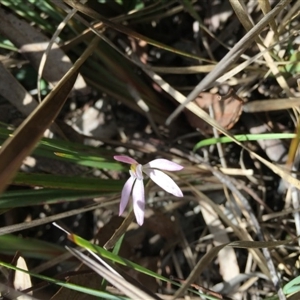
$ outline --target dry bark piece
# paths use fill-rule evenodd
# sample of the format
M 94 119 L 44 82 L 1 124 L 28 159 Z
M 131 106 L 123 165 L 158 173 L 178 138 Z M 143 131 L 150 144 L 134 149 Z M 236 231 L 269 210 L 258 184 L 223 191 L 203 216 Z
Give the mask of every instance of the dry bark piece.
M 233 90 L 230 90 L 228 94 L 224 96 L 220 96 L 219 94 L 214 94 L 207 92 L 203 92 L 195 99 L 195 103 L 209 114 L 210 114 L 210 105 L 213 112 L 213 118 L 222 126 L 228 130 L 232 128 L 239 119 L 242 112 L 243 100 L 237 96 Z M 203 120 L 191 112 L 187 110 L 185 112 L 187 118 L 189 122 L 192 127 L 197 128 L 201 131 L 208 134 L 212 134 L 212 127 Z

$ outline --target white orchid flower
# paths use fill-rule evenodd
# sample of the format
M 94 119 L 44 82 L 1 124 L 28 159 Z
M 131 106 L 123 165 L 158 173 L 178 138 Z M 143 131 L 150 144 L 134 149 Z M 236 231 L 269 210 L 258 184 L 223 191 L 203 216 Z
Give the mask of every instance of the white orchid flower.
M 135 214 L 137 222 L 141 227 L 144 221 L 145 199 L 143 178 L 144 179 L 143 172 L 147 175 L 158 185 L 163 189 L 177 197 L 183 197 L 182 192 L 175 182 L 167 175 L 159 170 L 172 171 L 178 171 L 184 168 L 181 165 L 165 159 L 155 159 L 144 165 L 139 164 L 137 161 L 130 157 L 121 155 L 119 156 L 114 156 L 114 159 L 121 162 L 126 163 L 131 165 L 129 170 L 130 178 L 126 182 L 122 190 L 121 199 L 119 210 L 119 215 L 122 215 L 127 205 L 132 191 L 133 205 L 134 214 Z

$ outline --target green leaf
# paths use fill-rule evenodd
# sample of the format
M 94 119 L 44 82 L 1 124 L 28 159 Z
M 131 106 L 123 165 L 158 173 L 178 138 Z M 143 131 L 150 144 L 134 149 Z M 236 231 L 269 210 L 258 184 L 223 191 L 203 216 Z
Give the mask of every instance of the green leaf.
M 0 236 L 0 253 L 8 255 L 14 255 L 18 250 L 22 256 L 27 257 L 32 257 L 30 258 L 49 260 L 61 255 L 67 251 L 64 248 L 55 244 L 46 242 L 31 238 L 24 238 L 17 236 L 8 234 Z

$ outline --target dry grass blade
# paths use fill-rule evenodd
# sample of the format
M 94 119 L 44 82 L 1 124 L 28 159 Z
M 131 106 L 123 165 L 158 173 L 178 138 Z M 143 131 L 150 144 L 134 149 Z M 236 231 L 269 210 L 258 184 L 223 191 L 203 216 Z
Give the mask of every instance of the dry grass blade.
M 271 11 L 271 7 L 269 1 L 270 0 L 258 0 L 258 3 L 260 7 L 264 14 L 265 15 Z M 275 20 L 270 20 L 270 26 L 272 29 L 274 33 L 276 40 L 278 40 L 278 33 L 277 26 Z
M 62 213 L 52 216 L 41 219 L 31 220 L 33 221 L 28 222 L 24 222 L 6 226 L 1 228 L 0 229 L 0 235 L 4 235 L 31 228 L 45 224 L 59 220 L 63 219 L 63 218 L 72 216 L 77 214 L 81 212 L 86 212 L 92 210 L 93 210 L 97 207 L 93 205 L 93 206 L 82 209 L 77 209 L 67 212 Z
M 40 85 L 42 76 L 46 62 L 47 59 L 51 52 L 51 50 L 52 46 L 56 44 L 55 41 L 58 37 L 61 32 L 69 20 L 75 15 L 77 11 L 76 9 L 72 9 L 72 11 L 68 13 L 68 14 L 62 22 L 60 23 L 48 44 L 46 49 L 42 56 L 38 70 L 37 84 L 38 90 L 38 98 L 40 102 L 41 100 L 41 95 L 40 91 L 41 89 Z
M 188 74 L 207 73 L 208 73 L 214 69 L 215 65 L 213 64 L 211 65 L 196 66 L 178 67 L 168 67 L 152 66 L 151 69 L 155 72 L 163 74 L 181 74 L 179 75 Z
M 264 57 L 269 68 L 275 77 L 277 81 L 280 86 L 290 98 L 294 96 L 292 92 L 291 92 L 285 79 L 280 72 L 278 68 L 275 64 L 273 59 L 269 52 L 264 51 L 266 47 L 264 44 L 259 34 L 258 36 L 255 40 L 255 43 L 256 41 L 258 47 L 263 54 Z M 237 16 L 241 23 L 247 31 L 250 31 L 253 27 L 250 17 L 247 11 L 247 8 L 243 5 L 242 4 L 243 2 L 236 1 L 232 0 L 230 0 L 231 3 L 233 8 L 236 13 Z M 274 20 L 273 17 L 270 21 Z
M 40 219 L 32 220 L 29 222 L 24 222 L 11 225 L 3 227 L 0 228 L 0 235 L 4 235 L 31 228 L 45 224 L 63 219 L 64 218 L 65 218 L 83 213 L 94 210 L 98 208 L 105 207 L 111 205 L 111 203 L 107 204 L 108 203 L 103 203 L 94 205 L 92 205 L 77 209 L 72 210 L 54 215 L 50 216 Z
M 76 62 L 74 65 L 60 81 L 45 99 L 19 127 L 15 132 L 13 137 L 7 140 L 3 145 L 0 152 L 0 192 L 4 191 L 5 188 L 10 182 L 21 165 L 25 157 L 30 154 L 42 136 L 45 130 L 49 127 L 56 117 L 61 109 L 77 78 L 79 68 L 82 64 L 93 51 L 97 44 L 99 38 L 96 38 L 89 46 L 82 55 Z
M 220 61 L 216 66 L 214 70 L 207 75 L 194 89 L 188 96 L 184 102 L 172 113 L 166 121 L 166 124 L 169 125 L 176 116 L 183 110 L 186 105 L 192 101 L 197 97 L 200 92 L 207 88 L 225 72 L 241 55 L 248 47 L 250 44 L 272 19 L 292 0 L 282 0 L 266 15 L 236 44 Z
M 292 19 L 296 19 L 299 15 L 300 13 L 300 3 L 299 1 L 295 1 L 294 4 L 289 10 L 285 16 L 280 24 L 278 29 L 279 33 L 282 33 L 284 31 L 284 27 L 289 23 L 290 23 Z
M 289 109 L 296 107 L 300 105 L 300 98 L 287 98 L 283 99 L 262 100 L 260 100 L 252 101 L 243 105 L 243 111 L 249 113 L 269 111 L 273 111 Z
M 239 20 L 247 31 L 249 31 L 252 29 L 253 25 L 253 23 L 248 13 L 247 8 L 244 3 L 243 0 L 237 1 L 233 0 L 229 0 L 232 7 L 235 13 Z M 258 35 L 255 39 L 255 41 L 259 41 L 261 44 L 262 42 L 260 37 L 258 33 Z

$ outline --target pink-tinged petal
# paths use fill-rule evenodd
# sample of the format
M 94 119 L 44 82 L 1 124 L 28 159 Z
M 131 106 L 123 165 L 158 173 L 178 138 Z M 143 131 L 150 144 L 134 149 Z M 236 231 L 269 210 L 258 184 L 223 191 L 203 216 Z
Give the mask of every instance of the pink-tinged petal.
M 182 191 L 180 189 L 177 185 L 169 176 L 162 172 L 158 170 L 152 169 L 147 169 L 149 170 L 144 170 L 144 171 L 155 183 L 161 187 L 161 188 L 177 197 L 183 197 Z
M 180 165 L 171 161 L 164 159 L 155 159 L 144 165 L 144 168 L 149 169 L 147 168 L 152 168 L 164 170 L 169 171 L 178 171 L 183 169 L 183 166 Z
M 133 184 L 134 184 L 135 178 L 131 177 L 126 181 L 126 182 L 122 190 L 121 199 L 119 209 L 119 215 L 122 215 L 128 203 L 130 196 Z
M 137 222 L 140 226 L 143 224 L 144 220 L 145 200 L 144 191 L 144 185 L 143 180 L 136 180 L 134 185 L 132 193 L 133 201 L 133 208 L 134 212 Z
M 121 156 L 117 155 L 113 157 L 115 158 L 114 159 L 121 162 L 129 164 L 138 164 L 138 162 L 132 158 L 128 156 L 120 155 Z

